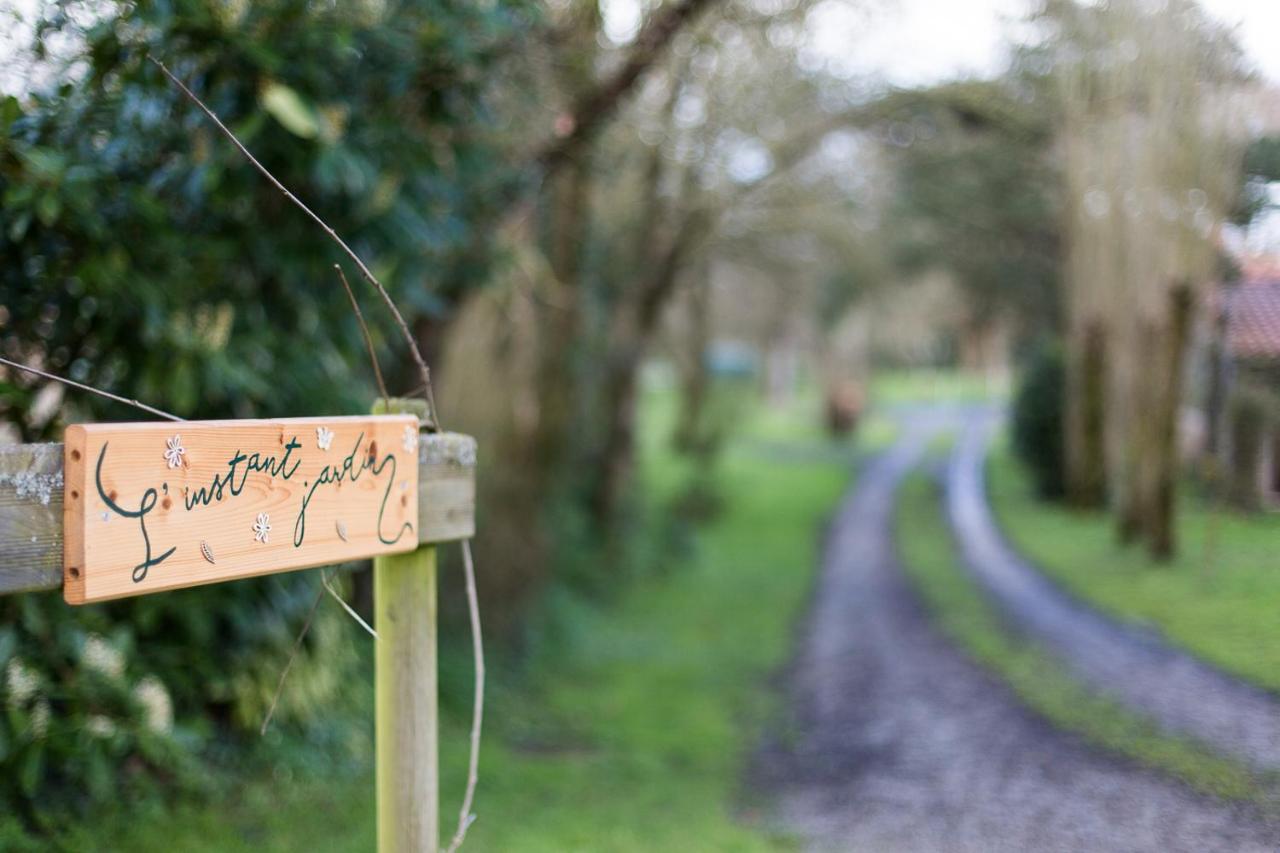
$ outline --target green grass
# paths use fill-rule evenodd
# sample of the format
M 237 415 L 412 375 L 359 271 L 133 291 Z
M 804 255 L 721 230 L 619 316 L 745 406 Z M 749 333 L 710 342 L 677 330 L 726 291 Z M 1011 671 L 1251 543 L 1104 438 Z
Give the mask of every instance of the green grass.
M 1080 513 L 1034 499 L 1027 476 L 1006 448 L 999 447 L 987 465 L 992 506 L 1002 529 L 1019 551 L 1074 594 L 1118 618 L 1146 624 L 1200 658 L 1268 690 L 1280 692 L 1280 567 L 1277 556 L 1280 539 L 1280 517 L 1267 514 L 1247 516 L 1221 511 L 1211 514 L 1203 503 L 1189 496 L 1182 501 L 1177 521 L 1179 556 L 1169 564 L 1153 564 L 1142 548 L 1118 546 L 1110 517 L 1100 513 Z M 1217 543 L 1207 554 L 1206 539 Z
M 872 377 L 870 398 L 873 404 L 900 403 L 930 401 L 958 401 L 971 402 L 1001 398 L 1008 395 L 1008 380 L 989 380 L 981 374 L 963 372 L 952 369 L 917 369 L 879 371 Z
M 936 487 L 925 475 L 915 475 L 903 487 L 897 509 L 897 546 L 906 572 L 944 633 L 975 660 L 1006 683 L 1025 705 L 1058 728 L 1072 732 L 1093 745 L 1172 776 L 1205 793 L 1232 799 L 1261 799 L 1267 797 L 1267 785 L 1244 766 L 1215 754 L 1210 748 L 1192 740 L 1161 733 L 1154 722 L 1091 690 L 1076 680 L 1059 660 L 1010 629 L 958 560 Z
M 730 448 L 718 471 L 728 501 L 724 515 L 698 535 L 698 548 L 682 562 L 633 582 L 606 608 L 562 597 L 553 603 L 565 635 L 514 684 L 494 667 L 475 822 L 465 849 L 475 851 L 536 851 L 769 850 L 791 846 L 751 821 L 740 783 L 744 764 L 777 700 L 765 683 L 789 652 L 791 631 L 811 584 L 819 524 L 847 482 L 847 468 L 812 462 L 775 461 L 741 441 Z M 364 851 L 372 849 L 375 829 L 372 777 L 368 770 L 351 774 L 279 777 L 257 773 L 227 800 L 132 817 L 82 830 L 69 847 L 147 851 L 288 851 L 308 849 Z M 465 778 L 466 720 L 447 715 L 442 722 L 442 832 L 451 835 Z M 679 467 L 649 435 L 646 474 L 661 490 L 677 487 Z M 644 427 L 651 435 L 664 417 L 660 411 Z

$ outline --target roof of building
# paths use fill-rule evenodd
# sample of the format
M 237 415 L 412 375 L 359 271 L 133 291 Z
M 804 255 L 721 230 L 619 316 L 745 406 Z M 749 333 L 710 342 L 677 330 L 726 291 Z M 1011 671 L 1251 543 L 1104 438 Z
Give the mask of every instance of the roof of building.
M 1280 359 L 1280 277 L 1274 278 L 1248 280 L 1227 290 L 1226 295 L 1228 309 L 1226 338 L 1228 351 L 1238 359 Z

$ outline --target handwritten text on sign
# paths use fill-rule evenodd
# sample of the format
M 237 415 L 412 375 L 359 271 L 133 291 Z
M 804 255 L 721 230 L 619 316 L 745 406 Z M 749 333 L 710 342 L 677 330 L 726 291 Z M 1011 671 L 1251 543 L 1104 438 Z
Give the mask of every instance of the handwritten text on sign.
M 65 439 L 64 595 L 69 603 L 85 603 L 411 550 L 418 544 L 418 420 L 412 415 L 167 423 L 75 425 L 67 428 Z

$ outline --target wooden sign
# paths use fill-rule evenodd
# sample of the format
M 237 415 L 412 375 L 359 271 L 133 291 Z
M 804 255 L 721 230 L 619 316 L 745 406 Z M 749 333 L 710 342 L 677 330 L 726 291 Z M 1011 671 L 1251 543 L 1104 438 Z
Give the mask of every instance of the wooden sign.
M 413 550 L 418 544 L 418 419 L 410 415 L 294 419 L 75 425 L 66 428 L 64 500 L 64 596 L 69 603 L 79 604 Z

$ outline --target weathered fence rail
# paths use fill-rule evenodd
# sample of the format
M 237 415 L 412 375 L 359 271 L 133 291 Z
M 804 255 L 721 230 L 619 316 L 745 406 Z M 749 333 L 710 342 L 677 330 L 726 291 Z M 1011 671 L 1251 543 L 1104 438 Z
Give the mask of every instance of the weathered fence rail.
M 63 444 L 57 443 L 11 445 L 0 447 L 0 595 L 60 588 L 63 580 Z M 423 434 L 419 446 L 419 542 L 425 544 L 452 541 L 473 537 L 475 527 L 475 485 L 476 441 L 470 436 L 453 433 Z

